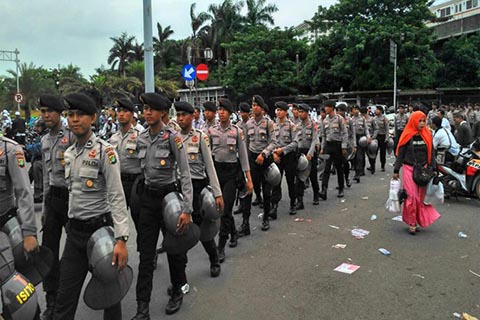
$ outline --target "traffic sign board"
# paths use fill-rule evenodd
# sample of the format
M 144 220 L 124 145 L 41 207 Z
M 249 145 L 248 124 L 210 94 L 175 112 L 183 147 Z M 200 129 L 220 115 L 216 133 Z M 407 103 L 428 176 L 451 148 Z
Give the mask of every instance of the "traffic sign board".
M 18 103 L 23 103 L 24 99 L 22 94 L 20 93 L 16 93 L 14 97 L 14 100 Z
M 186 86 L 190 88 L 190 89 L 194 87 L 195 83 L 195 81 L 193 80 L 186 80 L 185 83 Z
M 196 70 L 194 66 L 190 64 L 186 64 L 182 69 L 182 77 L 186 80 L 194 80 L 196 76 Z
M 202 81 L 207 79 L 209 75 L 209 70 L 207 65 L 202 63 L 197 66 L 196 71 L 197 78 Z

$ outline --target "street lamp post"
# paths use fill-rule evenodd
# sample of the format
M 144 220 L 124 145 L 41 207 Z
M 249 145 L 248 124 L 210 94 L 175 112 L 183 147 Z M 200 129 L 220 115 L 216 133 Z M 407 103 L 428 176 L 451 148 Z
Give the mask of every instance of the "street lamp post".
M 152 23 L 152 11 L 151 0 L 144 0 L 143 3 L 144 42 L 144 47 L 145 81 L 145 92 L 154 92 L 154 77 L 153 54 L 153 46 Z

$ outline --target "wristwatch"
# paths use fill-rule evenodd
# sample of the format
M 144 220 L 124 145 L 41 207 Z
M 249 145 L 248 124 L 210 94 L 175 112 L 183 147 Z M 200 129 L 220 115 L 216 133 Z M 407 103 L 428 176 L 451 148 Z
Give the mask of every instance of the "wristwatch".
M 120 240 L 124 241 L 126 243 L 128 241 L 129 237 L 127 236 L 121 236 L 114 239 L 118 241 Z

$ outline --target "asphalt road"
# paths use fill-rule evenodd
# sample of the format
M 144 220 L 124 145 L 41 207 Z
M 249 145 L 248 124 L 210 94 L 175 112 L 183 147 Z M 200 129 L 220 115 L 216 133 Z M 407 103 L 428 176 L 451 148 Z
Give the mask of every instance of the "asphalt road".
M 392 167 L 388 165 L 389 172 L 379 172 L 362 178 L 362 182 L 347 189 L 343 200 L 336 198 L 336 177 L 332 176 L 330 182 L 329 199 L 313 207 L 311 188 L 306 191 L 305 202 L 306 208 L 293 217 L 288 215 L 288 198 L 281 201 L 278 221 L 273 221 L 269 232 L 262 232 L 257 214 L 262 211 L 255 206 L 252 215 L 252 235 L 239 240 L 238 248 L 226 248 L 227 259 L 222 265 L 222 273 L 219 278 L 209 278 L 209 259 L 200 244 L 190 251 L 187 273 L 191 291 L 185 296 L 181 310 L 173 316 L 165 316 L 164 309 L 168 301 L 166 290 L 169 283 L 166 255 L 161 255 L 154 277 L 154 289 L 150 310 L 152 319 L 212 320 L 237 319 L 289 319 L 456 319 L 452 314 L 466 312 L 480 317 L 480 221 L 479 200 L 462 198 L 450 200 L 436 207 L 442 216 L 435 224 L 413 236 L 409 235 L 405 224 L 391 219 L 396 215 L 384 209 Z M 131 319 L 136 312 L 135 282 L 122 303 L 124 319 Z M 75 319 L 84 320 L 102 319 L 102 312 L 90 310 L 81 299 Z M 128 243 L 130 264 L 137 275 L 138 256 L 135 250 L 135 236 Z M 350 275 L 337 272 L 332 269 L 345 262 L 361 266 L 356 272 Z M 358 240 L 351 235 L 351 229 L 357 227 L 371 231 L 364 239 Z M 382 247 L 391 251 L 391 256 L 384 256 L 377 250 Z M 44 294 L 39 285 L 40 303 L 44 309 Z M 331 248 L 337 244 L 347 244 L 344 249 Z M 457 237 L 459 231 L 466 233 L 468 238 Z M 372 214 L 378 215 L 375 221 L 370 220 Z M 240 217 L 236 215 L 237 224 L 241 224 Z M 306 221 L 294 221 L 301 217 Z

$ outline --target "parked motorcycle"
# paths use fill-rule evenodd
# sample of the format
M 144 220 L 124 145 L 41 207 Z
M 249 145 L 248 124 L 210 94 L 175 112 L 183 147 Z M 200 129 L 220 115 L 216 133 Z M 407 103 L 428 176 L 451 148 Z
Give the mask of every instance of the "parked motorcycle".
M 480 142 L 476 141 L 471 144 L 469 148 L 466 148 L 461 151 L 454 162 L 450 164 L 440 163 L 438 165 L 439 177 L 443 183 L 446 197 L 453 196 L 459 196 L 457 195 L 475 197 L 480 199 L 480 154 L 479 150 Z

